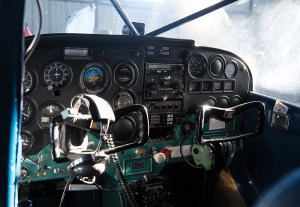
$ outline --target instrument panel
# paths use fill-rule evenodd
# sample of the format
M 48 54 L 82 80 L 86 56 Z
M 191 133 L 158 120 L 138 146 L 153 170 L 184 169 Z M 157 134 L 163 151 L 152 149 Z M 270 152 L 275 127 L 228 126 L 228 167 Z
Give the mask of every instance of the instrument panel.
M 183 40 L 152 37 L 142 37 L 107 35 L 59 34 L 61 35 L 45 35 L 41 37 L 40 42 L 31 58 L 26 65 L 23 84 L 24 98 L 22 113 L 22 136 L 23 155 L 36 155 L 49 144 L 49 118 L 58 115 L 61 111 L 70 106 L 72 101 L 79 95 L 84 93 L 95 94 L 107 100 L 114 110 L 135 104 L 142 104 L 147 107 L 150 121 L 150 136 L 149 143 L 157 143 L 177 139 L 174 130 L 182 121 L 191 108 L 196 105 L 210 105 L 220 107 L 228 107 L 237 105 L 245 102 L 249 91 L 252 90 L 252 79 L 250 71 L 245 62 L 235 54 L 215 48 L 201 47 L 196 47 L 193 40 Z M 26 43 L 28 46 L 32 39 L 27 37 Z

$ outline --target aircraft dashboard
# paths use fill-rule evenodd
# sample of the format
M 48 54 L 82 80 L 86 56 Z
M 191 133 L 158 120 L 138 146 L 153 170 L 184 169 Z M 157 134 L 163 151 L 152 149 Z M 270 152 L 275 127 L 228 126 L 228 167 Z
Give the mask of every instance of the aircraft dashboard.
M 187 121 L 189 112 L 195 105 L 209 105 L 224 108 L 238 105 L 246 102 L 247 96 L 252 89 L 252 78 L 250 70 L 245 62 L 235 54 L 215 48 L 195 46 L 194 41 L 153 37 L 106 35 L 66 34 L 55 34 L 51 35 L 43 35 L 37 47 L 26 65 L 23 84 L 24 98 L 22 113 L 22 161 L 21 182 L 49 180 L 68 177 L 62 169 L 66 168 L 66 164 L 53 162 L 50 155 L 49 134 L 50 117 L 57 116 L 66 108 L 70 107 L 72 101 L 80 94 L 94 94 L 104 99 L 111 104 L 113 110 L 136 104 L 144 105 L 148 109 L 150 129 L 148 142 L 143 146 L 127 150 L 119 155 L 127 179 L 135 179 L 145 174 L 158 174 L 168 162 L 182 160 L 182 152 L 189 157 L 191 142 L 188 138 L 183 144 L 182 139 L 190 132 L 194 135 L 189 139 L 196 139 L 196 135 L 192 132 L 195 128 L 196 123 Z M 153 160 L 153 155 L 167 147 L 172 147 L 170 159 L 162 163 L 158 163 Z M 32 38 L 26 38 L 26 46 L 28 46 Z M 95 138 L 91 137 L 89 141 L 92 146 Z M 219 133 L 218 130 L 212 130 L 212 137 L 214 132 Z M 178 149 L 180 145 L 184 145 L 182 149 Z

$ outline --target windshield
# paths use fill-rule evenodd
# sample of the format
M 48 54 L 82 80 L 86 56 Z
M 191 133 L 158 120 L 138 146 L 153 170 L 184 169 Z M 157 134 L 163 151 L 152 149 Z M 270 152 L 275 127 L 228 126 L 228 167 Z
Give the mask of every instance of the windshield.
M 254 83 L 254 91 L 260 93 L 282 99 L 300 106 L 300 83 L 298 79 L 300 75 L 298 68 L 298 61 L 300 54 L 300 12 L 300 2 L 284 0 L 241 0 L 184 25 L 159 35 L 159 36 L 195 40 L 196 45 L 214 47 L 230 51 L 242 57 L 248 64 L 252 72 Z M 43 24 L 42 33 L 71 33 L 122 34 L 124 23 L 112 5 L 109 0 L 41 0 L 43 11 Z M 135 0 L 119 0 L 130 21 L 144 23 L 146 34 L 165 25 L 219 2 L 218 0 L 203 0 L 199 1 L 189 0 L 145 0 L 141 1 Z M 38 14 L 35 1 L 26 1 L 25 22 L 30 32 L 34 34 L 38 27 Z

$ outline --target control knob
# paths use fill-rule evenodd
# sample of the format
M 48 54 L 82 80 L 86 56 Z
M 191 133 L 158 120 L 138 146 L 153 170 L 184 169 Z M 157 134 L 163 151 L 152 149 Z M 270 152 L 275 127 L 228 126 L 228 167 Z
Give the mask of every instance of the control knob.
M 22 168 L 20 171 L 20 178 L 23 179 L 27 177 L 28 177 L 28 172 L 27 168 L 23 167 Z
M 157 86 L 156 83 L 152 82 L 151 82 L 147 84 L 146 88 L 152 90 L 157 90 Z
M 171 149 L 170 147 L 166 147 L 159 152 L 154 154 L 153 157 L 153 158 L 156 162 L 156 163 L 160 164 L 166 162 L 167 158 L 170 158 L 171 156 Z
M 179 91 L 176 91 L 176 95 L 181 98 L 184 98 L 185 93 L 181 90 L 177 90 Z
M 176 90 L 183 90 L 184 88 L 184 84 L 180 83 L 174 83 L 173 88 Z
M 166 155 L 164 153 L 160 152 L 155 154 L 154 153 L 153 158 L 156 162 L 156 163 L 160 164 L 165 162 L 166 160 Z
M 145 97 L 151 98 L 153 96 L 153 92 L 151 91 L 147 91 L 145 95 L 147 96 Z
M 180 83 L 174 83 L 173 86 L 174 91 L 175 89 L 175 93 L 178 97 L 183 98 L 185 94 L 183 90 L 184 90 L 184 84 Z

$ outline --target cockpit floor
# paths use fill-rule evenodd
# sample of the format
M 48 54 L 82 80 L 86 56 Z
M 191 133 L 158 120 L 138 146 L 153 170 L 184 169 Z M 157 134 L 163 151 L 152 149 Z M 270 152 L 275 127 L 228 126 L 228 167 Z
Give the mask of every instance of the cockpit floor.
M 222 170 L 219 175 L 219 178 L 212 201 L 212 207 L 221 207 L 219 206 L 226 207 L 247 207 L 241 195 L 238 190 L 237 186 L 232 177 L 229 170 Z

